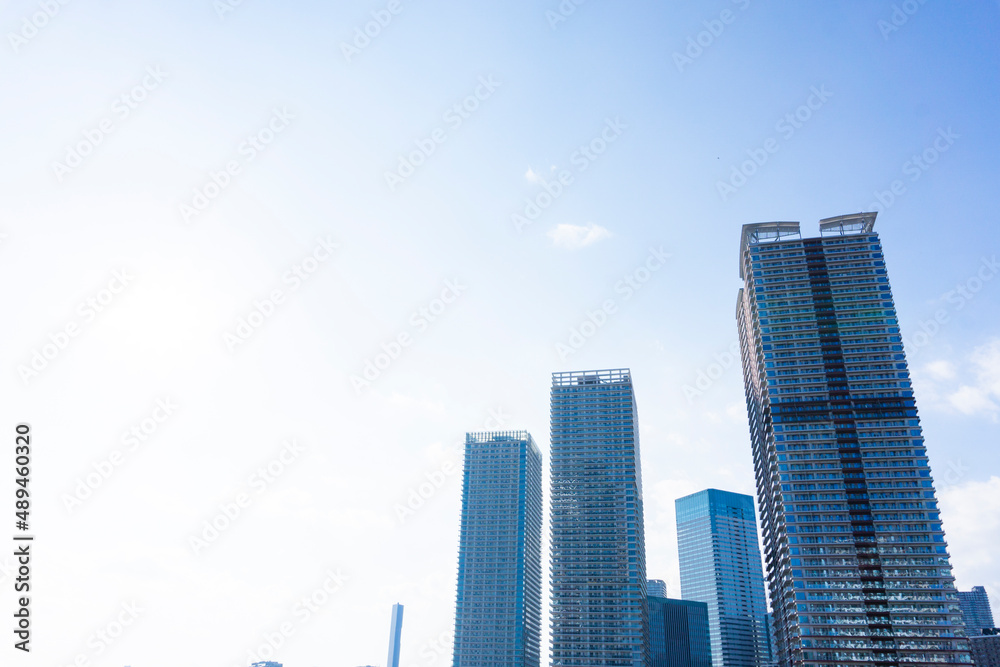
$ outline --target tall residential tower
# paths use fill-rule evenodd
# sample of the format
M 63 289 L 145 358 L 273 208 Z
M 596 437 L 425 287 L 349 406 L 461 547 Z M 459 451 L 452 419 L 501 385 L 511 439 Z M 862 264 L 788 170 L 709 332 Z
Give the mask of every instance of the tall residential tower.
M 875 213 L 863 213 L 822 220 L 819 238 L 801 238 L 798 222 L 777 222 L 744 225 L 740 244 L 740 276 L 744 284 L 737 301 L 737 314 L 766 563 L 780 664 L 815 667 L 923 665 L 969 662 L 970 658 L 935 492 L 879 236 L 874 231 Z
M 518 432 L 467 433 L 465 449 L 453 667 L 540 667 L 540 652 L 542 584 L 541 575 L 542 483 L 541 454 L 529 433 Z
M 984 587 L 975 585 L 970 591 L 959 591 L 958 595 L 968 636 L 982 635 L 983 630 L 995 627 L 993 616 L 988 595 Z
M 553 373 L 551 392 L 551 606 L 552 665 L 562 667 L 648 667 L 650 658 L 645 562 L 644 526 L 637 415 L 631 375 L 628 369 Z
M 675 500 L 681 588 L 681 598 L 707 603 L 713 667 L 762 667 L 769 659 L 766 619 L 767 607 L 753 498 L 749 496 L 715 489 L 709 489 Z

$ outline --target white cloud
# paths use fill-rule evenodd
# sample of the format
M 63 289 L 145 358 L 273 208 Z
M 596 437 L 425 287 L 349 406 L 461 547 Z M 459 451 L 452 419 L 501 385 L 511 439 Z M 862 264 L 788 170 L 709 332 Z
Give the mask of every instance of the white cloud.
M 951 362 L 944 360 L 939 360 L 927 364 L 925 368 L 926 372 L 935 380 L 947 380 L 954 379 L 956 375 L 956 371 L 954 366 Z
M 530 166 L 525 174 L 525 178 L 530 182 L 535 183 L 541 183 L 545 180 L 540 173 L 534 171 Z M 553 174 L 556 170 L 558 168 L 554 165 L 551 165 L 550 170 Z
M 994 476 L 987 481 L 973 481 L 940 488 L 938 495 L 941 507 L 943 523 L 949 545 L 958 585 L 965 590 L 974 585 L 986 585 L 991 596 L 996 596 L 1000 591 L 1000 477 Z
M 1000 337 L 974 349 L 962 363 L 957 364 L 945 359 L 937 360 L 913 369 L 913 379 L 916 392 L 923 405 L 971 416 L 984 416 L 1000 422 Z
M 729 418 L 737 423 L 742 424 L 747 421 L 747 408 L 745 402 L 737 401 L 726 407 L 726 413 Z
M 997 420 L 1000 415 L 1000 365 L 1000 338 L 986 345 L 976 348 L 970 357 L 975 372 L 975 383 L 963 384 L 956 391 L 949 393 L 948 400 L 950 405 L 964 414 L 970 415 L 981 414 Z
M 590 223 L 585 226 L 580 226 L 568 224 L 561 224 L 548 232 L 548 236 L 553 239 L 554 245 L 570 249 L 578 249 L 590 245 L 606 238 L 610 238 L 612 234 L 609 230 L 594 223 Z
M 988 344 L 977 349 L 972 356 L 973 361 L 977 364 L 980 384 L 996 396 L 1000 396 L 1000 338 Z
M 949 404 L 956 409 L 966 415 L 973 415 L 979 413 L 994 413 L 997 409 L 997 405 L 990 399 L 988 394 L 977 387 L 967 386 L 962 386 L 956 391 L 950 394 L 948 398 Z

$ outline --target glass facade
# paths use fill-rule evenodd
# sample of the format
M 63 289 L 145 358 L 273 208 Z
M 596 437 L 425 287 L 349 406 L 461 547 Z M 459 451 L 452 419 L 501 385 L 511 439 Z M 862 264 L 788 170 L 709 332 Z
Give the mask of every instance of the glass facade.
M 391 619 L 388 659 L 387 667 L 399 667 L 399 660 L 401 640 L 401 635 L 404 609 L 403 605 L 397 603 L 393 605 Z
M 651 667 L 712 667 L 709 633 L 708 608 L 705 603 L 648 596 L 650 623 Z
M 995 627 L 988 596 L 984 586 L 975 586 L 969 592 L 958 591 L 959 600 L 968 636 L 981 635 L 984 629 Z
M 542 465 L 540 452 L 529 433 L 519 432 L 467 433 L 465 449 L 453 667 L 538 667 L 540 662 L 541 600 Z
M 778 222 L 743 226 L 737 315 L 767 571 L 780 665 L 813 666 L 969 664 L 970 659 L 961 614 L 880 240 L 874 229 L 874 212 L 822 220 L 819 238 L 801 238 L 798 223 Z
M 636 405 L 630 373 L 627 369 L 580 372 L 553 373 L 551 392 L 551 622 L 552 665 L 562 667 L 647 667 L 650 660 L 645 562 L 644 522 Z
M 753 497 L 712 488 L 675 500 L 682 598 L 707 603 L 713 667 L 761 667 L 769 661 L 769 654 L 766 622 L 767 608 Z

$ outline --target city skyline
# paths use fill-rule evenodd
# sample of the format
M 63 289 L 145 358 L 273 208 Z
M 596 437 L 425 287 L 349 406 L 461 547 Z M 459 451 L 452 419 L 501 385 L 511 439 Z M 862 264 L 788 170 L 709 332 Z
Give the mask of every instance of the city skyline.
M 229 667 L 270 660 L 292 667 L 384 665 L 391 606 L 406 604 L 400 667 L 449 667 L 453 647 L 465 434 L 527 430 L 543 455 L 542 495 L 549 493 L 551 372 L 628 368 L 638 404 L 647 579 L 663 579 L 670 599 L 681 597 L 674 500 L 710 487 L 757 496 L 734 307 L 741 225 L 799 219 L 803 236 L 818 236 L 818 219 L 874 210 L 957 588 L 984 586 L 995 601 L 1000 590 L 1000 236 L 991 196 L 999 179 L 1000 2 L 946 3 L 911 0 L 804 3 L 746 0 L 691 3 L 530 0 L 515 3 L 162 1 L 127 3 L 9 0 L 1 4 L 0 103 L 0 308 L 4 314 L 0 398 L 13 424 L 31 425 L 31 527 L 40 548 L 33 554 L 32 653 L 0 647 L 0 664 L 171 666 L 192 662 Z M 541 661 L 550 662 L 550 556 L 542 562 Z M 9 614 L 18 559 L 0 551 L 1 610 Z M 0 492 L 13 503 L 11 475 Z M 551 530 L 544 507 L 543 545 Z

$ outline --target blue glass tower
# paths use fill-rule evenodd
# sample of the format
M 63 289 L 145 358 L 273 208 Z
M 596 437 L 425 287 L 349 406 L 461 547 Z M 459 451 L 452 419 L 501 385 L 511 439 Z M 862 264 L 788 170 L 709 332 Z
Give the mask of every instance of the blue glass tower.
M 651 595 L 648 599 L 650 623 L 651 667 L 712 667 L 708 615 L 708 608 L 705 603 L 683 600 L 675 600 Z
M 769 656 L 766 620 L 767 608 L 753 497 L 712 488 L 675 500 L 682 598 L 707 603 L 713 667 L 759 667 L 767 663 Z
M 551 392 L 551 607 L 552 665 L 560 667 L 647 667 L 650 660 L 645 562 L 644 525 L 637 414 L 631 376 L 627 369 L 580 372 L 553 373 Z
M 827 667 L 969 664 L 970 656 L 961 613 L 880 239 L 874 231 L 875 213 L 859 213 L 820 221 L 820 237 L 803 239 L 796 221 L 743 225 L 740 249 L 740 289 L 737 312 L 751 439 L 779 665 Z
M 404 609 L 403 605 L 397 603 L 393 605 L 392 611 L 390 633 L 388 660 L 387 667 L 399 667 L 399 658 L 401 642 L 401 635 Z
M 541 455 L 530 434 L 522 432 L 467 433 L 465 449 L 453 667 L 540 667 L 542 482 Z

